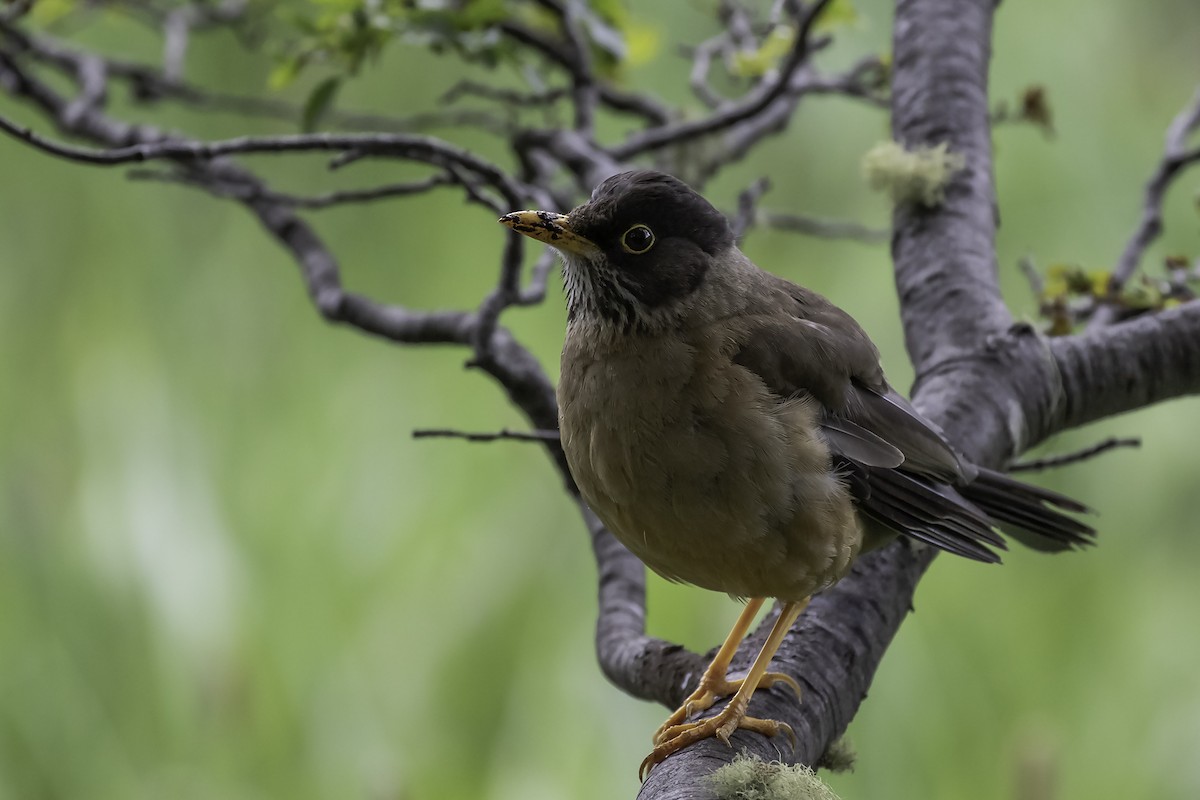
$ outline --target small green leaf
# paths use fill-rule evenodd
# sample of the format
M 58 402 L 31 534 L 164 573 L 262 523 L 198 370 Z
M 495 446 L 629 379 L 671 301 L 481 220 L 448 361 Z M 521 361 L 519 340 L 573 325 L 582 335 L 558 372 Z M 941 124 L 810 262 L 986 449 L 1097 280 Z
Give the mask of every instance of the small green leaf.
M 828 32 L 839 28 L 852 26 L 859 21 L 860 15 L 851 0 L 833 0 L 815 23 L 814 30 L 821 32 Z
M 74 11 L 78 4 L 73 0 L 42 0 L 33 4 L 29 11 L 29 19 L 39 26 L 48 26 L 58 21 Z
M 274 66 L 269 74 L 267 82 L 269 88 L 276 91 L 287 87 L 295 80 L 303 65 L 304 59 L 297 56 L 290 56 L 282 59 Z
M 750 52 L 737 52 L 730 71 L 737 77 L 759 77 L 777 65 L 791 49 L 796 34 L 795 29 L 788 25 L 779 25 L 772 30 L 757 50 Z
M 661 50 L 661 31 L 657 28 L 646 24 L 632 23 L 625 30 L 625 44 L 627 48 L 626 63 L 635 66 L 647 63 L 653 60 Z
M 331 107 L 341 84 L 341 77 L 331 77 L 318 84 L 310 94 L 303 107 L 301 126 L 302 132 L 311 132 L 316 129 L 324 116 Z
M 1143 281 L 1130 283 L 1123 289 L 1120 299 L 1124 306 L 1131 309 L 1148 310 L 1160 307 L 1163 299 L 1160 291 L 1150 281 Z

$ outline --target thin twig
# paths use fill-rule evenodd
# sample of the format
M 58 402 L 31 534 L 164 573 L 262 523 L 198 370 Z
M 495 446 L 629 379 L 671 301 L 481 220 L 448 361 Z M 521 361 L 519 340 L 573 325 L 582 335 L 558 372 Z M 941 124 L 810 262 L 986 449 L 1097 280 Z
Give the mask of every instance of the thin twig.
M 833 94 L 858 98 L 878 108 L 884 108 L 889 104 L 883 88 L 886 84 L 886 74 L 878 57 L 868 56 L 860 60 L 844 73 L 831 76 L 821 75 L 809 65 L 796 71 L 787 90 L 760 112 L 730 127 L 695 174 L 702 183 L 723 168 L 741 159 L 766 137 L 784 131 L 789 124 L 801 99 L 810 94 Z M 814 42 L 812 48 L 820 46 L 827 39 Z
M 149 65 L 107 56 L 102 59 L 108 77 L 121 80 L 130 86 L 135 102 L 148 103 L 170 100 L 195 108 L 280 120 L 295 123 L 303 117 L 300 105 L 275 98 L 230 94 L 210 90 L 188 83 L 180 77 L 169 77 L 162 70 Z M 417 132 L 436 128 L 466 126 L 483 128 L 496 133 L 509 133 L 510 126 L 505 120 L 493 114 L 476 110 L 439 110 L 399 117 L 352 110 L 331 109 L 323 119 L 335 127 L 363 131 Z M 49 37 L 30 33 L 8 25 L 0 17 L 0 33 L 40 62 L 54 66 L 73 78 L 87 60 L 99 57 Z M 511 106 L 522 105 L 512 96 L 519 93 L 496 90 L 493 99 L 501 100 Z M 566 95 L 566 90 L 553 90 L 560 97 Z
M 581 21 L 581 0 L 565 0 L 561 5 L 561 24 L 574 61 L 571 71 L 572 83 L 572 96 L 574 112 L 574 130 L 590 138 L 594 131 L 596 108 L 599 98 L 599 91 L 593 69 L 590 44 L 583 32 Z M 551 3 L 549 7 L 559 7 L 559 3 Z
M 505 19 L 495 25 L 497 30 L 517 42 L 538 52 L 566 70 L 573 82 L 590 80 L 587 76 L 576 74 L 579 67 L 577 60 L 558 42 L 516 21 Z M 652 125 L 663 125 L 673 116 L 672 112 L 660 103 L 644 94 L 627 92 L 616 88 L 606 83 L 601 82 L 596 85 L 599 100 L 610 110 L 639 115 Z
M 830 239 L 845 239 L 866 244 L 878 244 L 888 241 L 892 235 L 890 230 L 869 227 L 855 221 L 831 219 L 805 215 L 764 210 L 758 214 L 762 224 L 772 228 Z
M 535 305 L 542 302 L 546 297 L 549 274 L 560 258 L 554 248 L 546 247 L 536 262 L 532 270 L 529 282 L 520 292 L 516 301 L 517 305 L 526 306 Z
M 467 95 L 512 106 L 526 108 L 536 108 L 551 105 L 569 95 L 569 90 L 562 88 L 552 88 L 536 92 L 524 92 L 492 86 L 468 80 L 461 80 L 440 96 L 440 102 L 449 104 L 456 102 Z
M 766 176 L 758 178 L 738 195 L 737 210 L 730 222 L 735 238 L 741 240 L 753 225 L 757 216 L 757 206 L 760 199 L 771 187 L 771 181 Z
M 419 181 L 389 184 L 368 189 L 335 191 L 317 195 L 303 196 L 269 190 L 259 182 L 214 184 L 198 180 L 196 175 L 185 172 L 135 169 L 127 173 L 128 179 L 197 185 L 202 182 L 213 194 L 244 200 L 265 200 L 284 206 L 309 210 L 322 210 L 340 205 L 373 202 L 378 200 L 423 194 L 437 187 L 461 183 L 455 177 L 447 173 L 438 174 Z
M 1044 289 L 1044 280 L 1037 268 L 1032 256 L 1028 254 L 1024 254 L 1018 260 L 1018 267 L 1026 279 L 1035 298 L 1041 299 Z
M 240 154 L 278 154 L 292 152 L 340 151 L 344 153 L 405 158 L 448 168 L 459 167 L 474 173 L 502 194 L 510 207 L 518 207 L 522 198 L 529 195 L 501 168 L 466 150 L 434 138 L 415 135 L 375 133 L 351 134 L 322 133 L 256 137 L 252 136 L 213 141 L 169 138 L 107 149 L 74 146 L 54 141 L 0 115 L 0 129 L 44 152 L 71 161 L 108 166 L 164 159 L 180 161 L 200 161 Z
M 1142 213 L 1138 224 L 1127 243 L 1111 275 L 1109 285 L 1111 295 L 1115 297 L 1136 271 L 1145 251 L 1162 232 L 1162 207 L 1166 193 L 1177 176 L 1189 165 L 1200 162 L 1200 147 L 1187 149 L 1187 139 L 1200 125 L 1200 88 L 1198 88 L 1189 103 L 1173 120 L 1166 133 L 1163 155 L 1145 187 Z M 1100 306 L 1093 316 L 1089 328 L 1101 327 L 1115 320 L 1118 310 L 1113 303 Z
M 429 438 L 453 438 L 471 442 L 493 442 L 503 440 L 512 440 L 526 442 L 556 442 L 560 439 L 558 430 L 547 430 L 513 431 L 505 428 L 493 433 L 468 432 L 452 429 L 420 429 L 412 431 L 412 438 L 416 439 Z
M 689 83 L 694 95 L 710 109 L 717 109 L 729 102 L 728 98 L 720 96 L 712 87 L 708 79 L 714 57 L 723 51 L 731 43 L 728 33 L 722 33 L 699 44 L 692 49 L 693 62 L 689 77 Z
M 1008 468 L 1009 472 L 1024 472 L 1039 471 L 1071 465 L 1087 460 L 1117 448 L 1140 448 L 1142 442 L 1140 438 L 1123 438 L 1111 437 L 1096 444 L 1071 453 L 1015 463 Z
M 814 48 L 812 37 L 812 27 L 831 0 L 815 0 L 798 24 L 793 45 L 774 79 L 759 85 L 757 89 L 742 100 L 701 119 L 662 126 L 631 135 L 625 142 L 611 150 L 612 157 L 621 161 L 671 145 L 678 144 L 731 127 L 760 113 L 788 91 L 794 74 L 803 65 Z

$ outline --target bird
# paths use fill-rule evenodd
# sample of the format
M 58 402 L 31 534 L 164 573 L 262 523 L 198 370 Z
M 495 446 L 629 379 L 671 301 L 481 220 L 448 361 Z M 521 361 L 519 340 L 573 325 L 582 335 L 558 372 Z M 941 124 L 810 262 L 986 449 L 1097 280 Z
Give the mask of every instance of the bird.
M 612 175 L 597 186 L 589 199 L 566 214 L 540 210 L 510 212 L 499 220 L 509 229 L 557 249 L 562 257 L 567 317 L 557 394 L 561 445 L 580 495 L 620 542 L 660 577 L 744 599 L 744 610 L 692 693 L 657 731 L 639 775 L 695 741 L 714 736 L 726 743 L 737 728 L 795 738 L 786 723 L 746 715 L 755 689 L 782 683 L 800 696 L 800 685 L 790 676 L 768 670 L 771 658 L 812 597 L 845 576 L 858 556 L 902 536 L 978 562 L 996 563 L 1007 544 L 997 529 L 1036 549 L 1055 553 L 1092 543 L 1095 529 L 1070 515 L 1090 510 L 1073 499 L 971 463 L 887 381 L 875 343 L 851 316 L 821 295 L 757 267 L 739 248 L 728 218 L 689 185 L 661 171 L 637 170 Z M 745 678 L 729 679 L 731 658 L 768 597 L 781 603 L 774 625 Z M 732 695 L 715 716 L 688 720 Z

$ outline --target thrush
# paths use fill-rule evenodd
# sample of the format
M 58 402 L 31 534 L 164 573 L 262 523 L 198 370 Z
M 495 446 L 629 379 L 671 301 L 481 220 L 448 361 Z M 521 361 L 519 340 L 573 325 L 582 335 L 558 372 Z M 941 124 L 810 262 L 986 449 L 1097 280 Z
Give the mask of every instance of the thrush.
M 771 658 L 812 596 L 844 577 L 857 557 L 900 535 L 975 561 L 997 562 L 1006 542 L 996 528 L 1041 551 L 1063 551 L 1091 542 L 1094 529 L 1064 513 L 1088 510 L 1075 500 L 972 464 L 886 380 L 875 345 L 854 318 L 817 293 L 762 270 L 741 253 L 726 217 L 687 184 L 657 171 L 634 171 L 612 176 L 570 214 L 523 210 L 500 218 L 511 229 L 554 247 L 562 254 L 568 317 L 557 394 L 562 448 L 582 497 L 618 539 L 650 568 L 667 580 L 687 583 L 747 600 L 742 614 L 690 697 L 660 727 L 639 774 L 695 741 L 714 735 L 726 742 L 738 727 L 770 735 L 792 732 L 785 723 L 746 715 L 755 688 L 781 683 L 801 692 L 791 677 L 767 671 Z M 781 600 L 781 611 L 747 675 L 739 680 L 726 677 L 732 657 L 766 598 Z M 728 694 L 733 697 L 715 717 L 687 721 Z

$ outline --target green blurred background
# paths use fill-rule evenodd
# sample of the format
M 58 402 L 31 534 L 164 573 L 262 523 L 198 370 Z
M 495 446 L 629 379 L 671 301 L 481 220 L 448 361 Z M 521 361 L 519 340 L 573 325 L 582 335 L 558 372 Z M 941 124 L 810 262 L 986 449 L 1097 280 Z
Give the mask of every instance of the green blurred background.
M 0 798 L 612 798 L 636 793 L 636 769 L 665 710 L 624 696 L 601 677 L 593 657 L 594 571 L 584 529 L 537 446 L 411 440 L 412 428 L 448 426 L 484 431 L 523 423 L 484 376 L 461 368 L 466 352 L 441 348 L 399 349 L 319 321 L 290 260 L 242 209 L 183 188 L 127 181 L 121 173 L 62 163 L 0 140 Z M 849 734 L 860 754 L 856 772 L 827 778 L 844 798 L 1194 798 L 1200 796 L 1200 542 L 1191 519 L 1198 470 L 1197 401 L 1187 399 L 1058 438 L 1048 450 L 1072 450 L 1112 433 L 1142 436 L 1145 444 L 1040 478 L 1100 510 L 1101 547 L 1052 559 L 1014 551 L 1001 569 L 939 558 Z M 1028 84 L 1046 85 L 1058 135 L 1052 139 L 1026 125 L 996 131 L 1000 262 L 1007 299 L 1018 317 L 1036 308 L 1017 258 L 1110 267 L 1131 230 L 1166 127 L 1200 76 L 1200 7 L 1193 0 L 1007 2 L 999 9 L 992 98 L 1015 100 Z M 493 280 L 503 235 L 489 215 L 448 193 L 324 212 L 314 220 L 340 257 L 348 286 L 380 300 L 425 308 L 473 305 Z M 769 172 L 775 184 L 764 206 L 887 223 L 887 204 L 860 181 L 859 157 L 887 134 L 886 115 L 840 99 L 806 101 L 792 127 L 713 183 L 708 195 L 724 208 L 749 180 Z M 894 383 L 909 384 L 886 249 L 755 231 L 745 247 L 758 264 L 818 289 L 852 312 L 878 341 Z M 342 94 L 345 107 L 416 112 L 464 72 L 453 60 L 395 46 Z M 656 57 L 630 70 L 629 83 L 683 101 L 687 67 L 675 48 L 713 32 L 702 4 L 643 5 L 633 17 L 658 43 Z M 725 597 L 650 579 L 650 632 L 704 650 L 720 642 L 738 609 Z M 244 54 L 228 36 L 195 41 L 188 74 L 203 84 L 243 93 L 264 92 L 269 60 Z M 326 188 L 409 173 L 389 165 L 361 163 L 331 178 L 318 158 L 254 161 L 288 188 Z M 829 67 L 888 48 L 890 4 L 859 0 L 860 18 L 821 59 Z M 505 319 L 555 373 L 564 315 L 556 288 L 544 306 L 510 312 Z M 1200 254 L 1193 173 L 1170 195 L 1166 234 L 1146 263 L 1154 270 L 1166 253 Z M 115 111 L 213 137 L 290 128 L 173 109 L 130 109 L 118 98 Z M 99 21 L 74 35 L 108 52 L 155 60 L 161 44 L 147 30 Z M 46 128 L 31 114 L 0 97 L 0 112 Z M 288 92 L 299 99 L 320 75 L 312 74 Z

